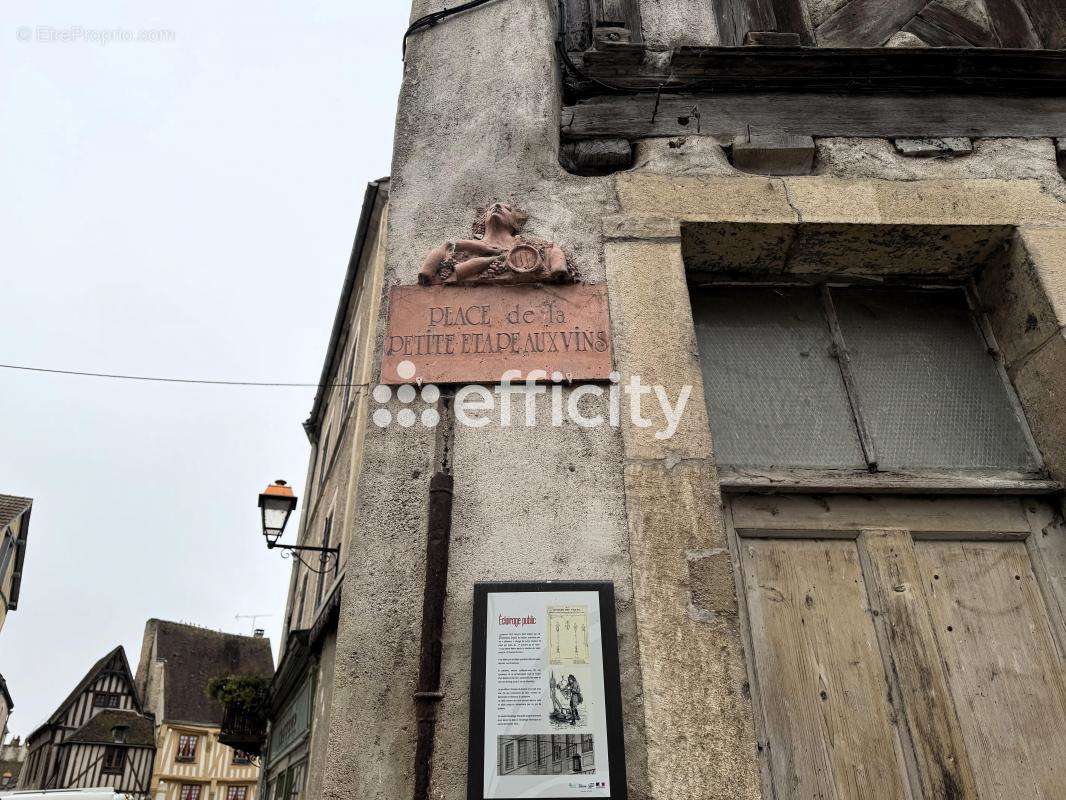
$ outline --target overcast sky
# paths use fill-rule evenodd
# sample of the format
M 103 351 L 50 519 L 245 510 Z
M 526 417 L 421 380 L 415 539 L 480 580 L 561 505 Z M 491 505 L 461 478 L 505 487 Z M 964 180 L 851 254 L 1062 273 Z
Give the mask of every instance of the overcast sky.
M 388 173 L 408 3 L 393 0 L 269 3 L 67 1 L 6 0 L 0 23 L 0 180 L 5 202 L 0 221 L 0 363 L 141 375 L 315 383 L 318 378 L 366 183 Z M 264 548 L 255 496 L 274 478 L 287 478 L 301 497 L 309 447 L 300 425 L 312 406 L 314 389 L 181 386 L 0 371 L 0 492 L 33 497 L 34 504 L 20 604 L 0 634 L 0 667 L 14 698 L 11 733 L 25 735 L 46 718 L 97 658 L 122 643 L 135 670 L 145 621 L 152 616 L 248 634 L 252 624 L 236 614 L 270 613 L 260 622 L 277 648 L 290 563 Z M 136 37 L 141 30 L 163 30 L 165 42 L 100 42 L 101 32 L 118 28 Z M 78 41 L 40 41 L 68 33 Z

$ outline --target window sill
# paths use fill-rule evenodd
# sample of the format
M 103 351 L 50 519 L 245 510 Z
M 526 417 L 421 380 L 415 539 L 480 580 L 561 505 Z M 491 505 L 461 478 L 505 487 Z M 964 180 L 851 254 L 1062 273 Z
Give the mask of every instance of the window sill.
M 830 493 L 943 494 L 1003 494 L 1028 495 L 1057 493 L 1064 488 L 1056 481 L 1016 473 L 992 471 L 948 471 L 922 470 L 872 473 L 862 470 L 766 469 L 754 468 L 720 468 L 718 475 L 723 493 L 755 492 Z

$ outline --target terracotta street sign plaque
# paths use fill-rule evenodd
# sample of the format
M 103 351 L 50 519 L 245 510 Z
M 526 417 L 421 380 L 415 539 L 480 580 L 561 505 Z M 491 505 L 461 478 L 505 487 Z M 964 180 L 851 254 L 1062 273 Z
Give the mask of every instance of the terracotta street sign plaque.
M 497 383 L 508 370 L 518 370 L 522 381 L 531 371 L 559 372 L 568 380 L 607 380 L 613 366 L 606 284 L 465 285 L 397 286 L 391 290 L 380 382 L 386 384 L 399 384 L 419 380 L 425 383 Z M 415 365 L 414 375 L 398 373 L 399 364 L 406 361 Z

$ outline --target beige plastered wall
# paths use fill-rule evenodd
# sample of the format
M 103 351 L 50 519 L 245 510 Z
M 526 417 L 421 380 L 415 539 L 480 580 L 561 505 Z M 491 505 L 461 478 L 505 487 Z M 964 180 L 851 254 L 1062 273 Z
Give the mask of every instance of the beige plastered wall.
M 617 370 L 623 375 L 640 374 L 644 383 L 662 383 L 673 397 L 686 384 L 693 392 L 681 429 L 669 443 L 658 442 L 648 430 L 623 427 L 625 489 L 647 748 L 647 779 L 652 797 L 751 798 L 760 797 L 756 742 L 738 621 L 736 594 L 707 417 L 682 244 L 682 223 L 748 223 L 754 226 L 836 224 L 844 226 L 964 226 L 983 237 L 989 226 L 1011 226 L 1002 257 L 990 253 L 992 265 L 974 276 L 1035 437 L 1053 477 L 1066 479 L 1066 207 L 1037 180 L 886 180 L 825 177 L 689 176 L 633 171 L 614 179 L 620 212 L 604 219 L 603 232 Z M 807 260 L 807 275 L 818 270 Z M 889 266 L 880 274 L 892 278 Z

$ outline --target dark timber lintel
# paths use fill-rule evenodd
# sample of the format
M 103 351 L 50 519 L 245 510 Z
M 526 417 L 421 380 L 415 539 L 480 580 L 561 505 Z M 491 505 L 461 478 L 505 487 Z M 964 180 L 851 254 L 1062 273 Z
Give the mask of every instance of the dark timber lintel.
M 617 138 L 630 139 L 697 135 L 714 136 L 724 141 L 754 133 L 770 132 L 821 137 L 837 136 L 895 138 L 916 137 L 1066 137 L 1066 95 L 1055 97 L 1028 97 L 1013 95 L 888 95 L 880 93 L 755 93 L 659 95 L 653 92 L 634 95 L 605 95 L 564 107 L 561 117 L 562 139 Z
M 816 48 L 767 45 L 742 47 L 682 47 L 651 59 L 643 44 L 618 44 L 601 50 L 589 51 L 578 57 L 583 74 L 626 91 L 696 92 L 803 91 L 868 91 L 932 93 L 947 92 L 1049 94 L 1066 94 L 1066 51 L 977 48 L 973 47 L 903 48 Z M 569 86 L 577 98 L 605 93 L 602 86 L 576 78 Z

